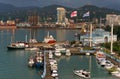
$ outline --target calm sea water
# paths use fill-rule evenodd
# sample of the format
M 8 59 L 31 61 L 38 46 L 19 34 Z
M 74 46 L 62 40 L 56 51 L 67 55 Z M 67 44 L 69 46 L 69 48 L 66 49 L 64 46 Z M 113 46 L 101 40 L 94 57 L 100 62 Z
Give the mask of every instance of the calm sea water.
M 35 38 L 40 41 L 43 41 L 44 37 L 45 36 L 46 36 L 48 31 L 50 31 L 48 32 L 54 36 L 57 41 L 70 40 L 75 40 L 74 35 L 77 31 L 77 33 L 81 32 L 78 30 L 54 30 L 46 29 L 48 30 L 42 29 L 32 29 L 34 30 L 26 29 L 21 29 L 17 30 L 0 30 L 0 79 L 40 79 L 40 71 L 36 70 L 37 69 L 32 69 L 27 67 L 27 61 L 29 56 L 35 53 L 33 52 L 32 52 L 21 50 L 11 51 L 7 50 L 7 45 L 12 41 L 25 41 L 25 38 L 27 34 L 27 39 L 30 39 L 31 37 Z M 103 69 L 105 68 L 101 68 L 96 62 L 95 57 L 79 56 L 72 56 L 67 58 L 63 56 L 57 59 L 58 63 L 59 71 L 59 75 L 60 79 L 80 79 L 79 77 L 73 74 L 73 69 L 79 69 L 83 68 L 90 69 L 90 70 L 92 73 L 92 79 L 118 79 L 108 74 L 108 72 Z M 92 59 L 91 60 L 91 61 L 88 60 Z

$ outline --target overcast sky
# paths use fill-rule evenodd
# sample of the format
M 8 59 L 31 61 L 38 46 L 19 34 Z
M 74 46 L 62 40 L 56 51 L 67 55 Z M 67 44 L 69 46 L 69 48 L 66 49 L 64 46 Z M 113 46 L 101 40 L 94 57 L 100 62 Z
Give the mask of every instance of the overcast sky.
M 0 2 L 10 4 L 17 6 L 44 6 L 54 4 L 60 4 L 61 6 L 61 4 L 66 6 L 73 7 L 79 7 L 89 3 L 90 4 L 91 4 L 103 7 L 106 6 L 114 6 L 115 4 L 115 6 L 119 4 L 120 4 L 120 0 L 0 0 Z

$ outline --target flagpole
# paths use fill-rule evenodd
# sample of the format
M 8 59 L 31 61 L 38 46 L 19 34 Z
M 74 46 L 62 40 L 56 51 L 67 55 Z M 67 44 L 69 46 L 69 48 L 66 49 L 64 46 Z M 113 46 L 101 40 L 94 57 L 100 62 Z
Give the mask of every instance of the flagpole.
M 90 41 L 89 39 L 90 43 L 90 48 L 92 45 L 92 22 L 90 25 Z
M 111 54 L 115 54 L 113 52 L 113 24 L 111 24 Z

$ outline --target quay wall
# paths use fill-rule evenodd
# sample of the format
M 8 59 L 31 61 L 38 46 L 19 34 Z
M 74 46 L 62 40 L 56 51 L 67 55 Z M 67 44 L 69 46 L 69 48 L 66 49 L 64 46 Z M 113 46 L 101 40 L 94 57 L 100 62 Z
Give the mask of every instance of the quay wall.
M 0 24 L 0 29 L 16 29 L 17 27 L 13 25 L 14 26 L 1 26 Z

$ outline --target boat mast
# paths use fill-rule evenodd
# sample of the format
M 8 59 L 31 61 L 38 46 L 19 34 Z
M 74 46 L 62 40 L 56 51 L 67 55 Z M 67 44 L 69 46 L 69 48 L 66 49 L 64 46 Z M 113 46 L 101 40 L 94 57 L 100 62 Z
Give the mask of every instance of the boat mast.
M 25 37 L 25 41 L 27 44 L 27 33 Z
M 100 30 L 101 28 L 101 16 L 100 18 Z
M 92 45 L 92 22 L 90 25 L 90 38 L 89 40 L 90 44 L 90 48 Z
M 49 30 L 48 33 L 47 37 L 49 37 Z

